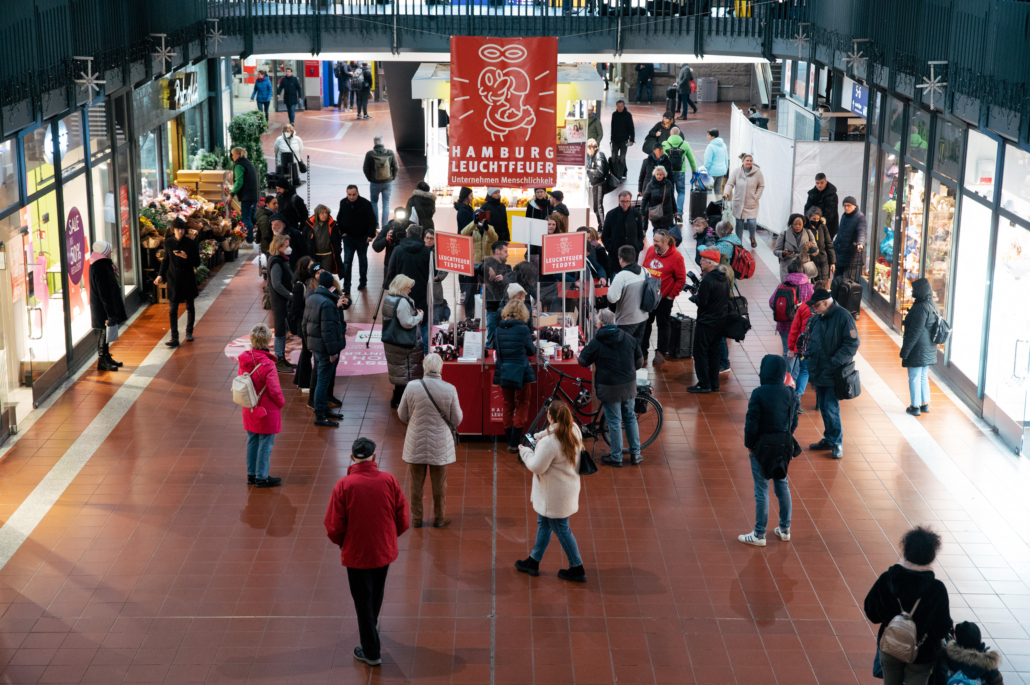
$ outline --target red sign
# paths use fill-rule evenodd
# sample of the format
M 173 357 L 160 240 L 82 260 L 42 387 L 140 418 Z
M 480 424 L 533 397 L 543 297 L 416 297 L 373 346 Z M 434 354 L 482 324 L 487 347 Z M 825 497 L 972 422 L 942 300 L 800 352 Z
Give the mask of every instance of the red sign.
M 579 232 L 575 233 L 559 233 L 542 235 L 542 250 L 541 273 L 546 275 L 574 271 L 581 271 L 585 268 L 586 254 L 586 232 Z
M 557 164 L 569 166 L 586 166 L 586 147 L 585 143 L 561 143 L 557 145 Z
M 496 38 L 456 36 L 451 38 L 450 147 L 449 184 L 455 186 L 550 187 L 556 183 L 555 146 L 557 92 L 558 39 L 554 37 L 526 38 Z
M 304 60 L 305 76 L 308 77 L 319 77 L 319 69 L 320 63 L 316 60 Z
M 453 272 L 469 276 L 474 276 L 473 247 L 473 237 L 441 232 L 436 232 L 435 265 L 436 270 Z
M 120 214 L 120 222 L 122 234 L 122 245 L 124 249 L 130 247 L 130 213 L 129 206 L 127 185 L 122 185 L 119 192 Z
M 12 302 L 17 302 L 25 296 L 26 288 L 26 280 L 25 257 L 23 239 L 21 233 L 17 233 L 8 239 L 8 254 L 11 265 L 12 297 Z

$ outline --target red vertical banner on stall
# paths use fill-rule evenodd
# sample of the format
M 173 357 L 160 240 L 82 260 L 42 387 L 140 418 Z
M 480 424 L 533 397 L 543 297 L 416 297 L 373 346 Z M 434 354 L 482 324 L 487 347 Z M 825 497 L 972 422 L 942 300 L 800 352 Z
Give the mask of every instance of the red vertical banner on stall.
M 557 37 L 521 38 L 492 38 L 454 35 L 451 39 L 450 90 L 450 153 L 449 184 L 456 186 L 549 187 L 556 183 L 555 147 L 556 137 L 558 42 Z
M 447 271 L 470 276 L 474 276 L 473 239 L 469 236 L 440 232 L 436 234 L 435 259 L 435 268 L 439 271 Z
M 585 268 L 586 256 L 586 231 L 566 234 L 557 233 L 542 236 L 542 248 L 541 273 L 546 275 L 574 271 L 580 271 Z

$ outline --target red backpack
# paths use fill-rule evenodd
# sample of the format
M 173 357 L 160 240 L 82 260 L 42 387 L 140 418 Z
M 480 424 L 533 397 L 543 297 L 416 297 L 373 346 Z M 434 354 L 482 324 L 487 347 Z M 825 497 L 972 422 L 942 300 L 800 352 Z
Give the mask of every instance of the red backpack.
M 774 321 L 779 322 L 792 322 L 798 309 L 799 290 L 798 286 L 785 282 L 780 284 L 775 292 L 773 305 L 774 317 Z
M 740 245 L 734 245 L 730 265 L 734 272 L 736 279 L 747 279 L 753 276 L 755 272 L 756 264 L 753 256 L 750 252 Z

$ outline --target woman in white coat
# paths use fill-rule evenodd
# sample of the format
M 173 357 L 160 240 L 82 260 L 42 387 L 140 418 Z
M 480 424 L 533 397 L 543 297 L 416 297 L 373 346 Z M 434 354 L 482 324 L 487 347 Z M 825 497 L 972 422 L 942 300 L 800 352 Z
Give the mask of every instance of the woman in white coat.
M 742 240 L 745 225 L 748 229 L 752 249 L 757 247 L 756 235 L 757 219 L 761 198 L 765 186 L 764 177 L 758 165 L 754 163 L 752 155 L 746 153 L 741 156 L 741 165 L 730 173 L 729 181 L 725 184 L 723 198 L 728 199 L 732 196 L 732 211 L 735 221 L 737 237 Z
M 302 139 L 296 134 L 293 124 L 287 124 L 283 129 L 282 134 L 275 140 L 274 151 L 277 171 L 282 165 L 282 153 L 293 153 L 293 162 L 289 168 L 280 171 L 295 187 L 301 185 L 300 172 L 300 164 L 303 160 L 304 148 Z
M 532 576 L 539 576 L 539 564 L 550 542 L 552 532 L 556 535 L 569 561 L 570 568 L 559 570 L 558 577 L 567 581 L 586 582 L 586 576 L 576 540 L 569 526 L 569 517 L 578 511 L 580 487 L 579 455 L 583 446 L 580 430 L 573 420 L 571 410 L 564 402 L 556 401 L 547 410 L 548 428 L 534 436 L 537 442 L 534 450 L 524 445 L 520 447 L 520 455 L 526 467 L 534 474 L 530 501 L 538 515 L 538 529 L 535 545 L 528 558 L 514 562 L 517 570 Z
M 413 529 L 423 527 L 423 488 L 427 471 L 431 480 L 434 512 L 433 527 L 442 528 L 452 521 L 446 514 L 446 466 L 457 461 L 451 426 L 457 427 L 463 419 L 456 388 L 441 378 L 443 362 L 441 356 L 434 353 L 425 357 L 423 363 L 424 377 L 418 382 L 409 383 L 406 387 L 398 408 L 398 416 L 407 427 L 402 459 L 409 464 L 410 486 L 410 505 Z

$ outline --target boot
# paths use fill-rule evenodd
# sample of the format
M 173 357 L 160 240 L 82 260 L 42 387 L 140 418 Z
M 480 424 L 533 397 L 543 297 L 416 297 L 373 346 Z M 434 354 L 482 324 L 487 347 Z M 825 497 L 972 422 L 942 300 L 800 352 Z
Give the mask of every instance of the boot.
M 106 357 L 102 357 L 98 360 L 97 369 L 99 371 L 118 371 L 118 367 L 108 361 Z
M 330 420 L 323 415 L 317 415 L 314 422 L 314 426 L 335 428 L 339 427 L 339 423 Z
M 561 579 L 573 582 L 586 582 L 586 577 L 583 565 L 579 565 L 568 569 L 560 569 L 557 575 Z
M 277 357 L 276 368 L 279 373 L 294 373 L 294 367 L 288 363 L 284 356 L 279 356 L 281 357 Z
M 526 573 L 534 577 L 539 576 L 539 562 L 531 557 L 528 557 L 524 560 L 516 560 L 515 565 L 516 569 L 521 572 Z
M 124 365 L 123 363 L 115 360 L 111 357 L 110 352 L 107 352 L 106 359 L 107 363 L 119 368 L 123 367 Z
M 511 453 L 519 453 L 519 444 L 521 440 L 522 432 L 521 428 L 513 426 L 510 430 L 507 447 L 507 450 Z

